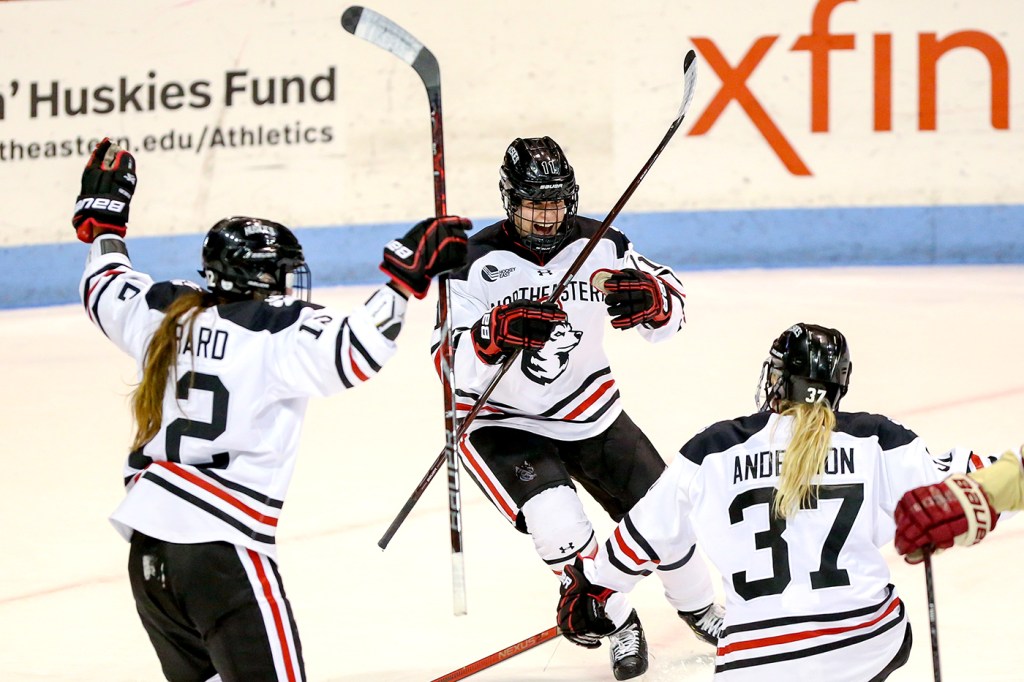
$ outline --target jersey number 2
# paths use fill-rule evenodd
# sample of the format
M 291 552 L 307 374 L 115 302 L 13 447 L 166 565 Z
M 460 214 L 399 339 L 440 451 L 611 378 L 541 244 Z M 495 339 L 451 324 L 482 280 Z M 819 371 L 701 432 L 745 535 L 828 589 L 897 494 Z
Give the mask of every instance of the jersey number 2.
M 229 392 L 218 376 L 189 371 L 182 375 L 176 385 L 176 397 L 180 400 L 187 400 L 191 391 L 197 390 L 208 391 L 213 395 L 210 422 L 203 422 L 182 418 L 176 419 L 166 427 L 166 450 L 168 461 L 180 462 L 181 439 L 185 436 L 211 441 L 223 434 L 226 429 Z M 213 454 L 211 464 L 204 465 L 214 468 L 225 468 L 229 461 L 229 453 Z
M 767 505 L 769 524 L 767 529 L 754 534 L 755 549 L 770 549 L 774 573 L 769 577 L 747 581 L 747 571 L 734 572 L 732 579 L 734 588 L 741 597 L 748 601 L 763 596 L 781 594 L 791 581 L 788 544 L 782 535 L 786 528 L 786 519 L 777 517 L 772 510 L 776 489 L 767 487 L 748 490 L 736 496 L 729 507 L 730 523 L 735 524 L 744 521 L 744 510 L 755 505 Z M 822 485 L 818 487 L 817 497 L 811 497 L 801 505 L 801 509 L 817 509 L 817 499 L 842 499 L 839 510 L 822 547 L 820 566 L 809 574 L 812 589 L 850 585 L 848 571 L 837 567 L 838 557 L 844 544 L 848 538 L 864 498 L 864 486 L 860 482 L 856 484 Z

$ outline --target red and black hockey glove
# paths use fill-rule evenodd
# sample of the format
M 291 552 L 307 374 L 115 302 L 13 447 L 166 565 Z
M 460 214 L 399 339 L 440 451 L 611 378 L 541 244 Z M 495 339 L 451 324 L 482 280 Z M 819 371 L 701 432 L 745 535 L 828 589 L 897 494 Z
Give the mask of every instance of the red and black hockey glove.
M 641 324 L 646 324 L 651 327 L 660 327 L 667 323 L 672 314 L 672 299 L 663 280 L 653 275 L 636 269 L 628 268 L 621 270 L 598 270 L 592 275 L 591 282 L 598 288 L 606 293 L 605 302 L 608 308 L 612 326 L 619 329 L 629 329 Z
M 79 240 L 91 244 L 99 230 L 111 231 L 123 237 L 126 233 L 130 202 L 136 187 L 135 161 L 133 156 L 108 138 L 104 138 L 94 149 L 82 174 L 81 191 L 77 198 L 72 222 Z
M 499 364 L 511 352 L 518 348 L 533 350 L 540 350 L 548 340 L 556 324 L 563 323 L 568 319 L 566 313 L 556 305 L 548 302 L 519 299 L 509 304 L 499 305 L 492 309 L 473 325 L 472 338 L 477 355 L 487 364 Z
M 386 243 L 380 268 L 396 282 L 412 292 L 419 300 L 425 297 L 432 277 L 459 268 L 465 264 L 467 253 L 467 231 L 473 227 L 468 219 L 455 216 L 445 216 L 438 218 L 429 218 L 419 222 L 403 236 Z
M 575 563 L 564 568 L 557 612 L 557 624 L 563 636 L 573 643 L 586 648 L 598 648 L 601 644 L 600 639 L 610 634 L 616 629 L 614 623 L 605 615 L 605 604 L 614 591 L 591 583 L 585 576 L 582 561 L 578 556 Z
M 995 528 L 998 516 L 978 482 L 964 474 L 956 474 L 937 484 L 918 487 L 905 493 L 896 507 L 894 516 L 896 521 L 895 546 L 898 552 L 903 555 L 908 563 L 915 564 L 923 561 L 925 548 L 939 551 L 950 548 L 955 544 L 965 546 L 976 544 Z

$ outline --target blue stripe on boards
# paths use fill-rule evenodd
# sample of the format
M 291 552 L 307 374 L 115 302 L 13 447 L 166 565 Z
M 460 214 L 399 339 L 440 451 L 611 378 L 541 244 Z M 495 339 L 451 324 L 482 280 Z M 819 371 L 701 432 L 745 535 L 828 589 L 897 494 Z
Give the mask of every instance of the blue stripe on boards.
M 615 221 L 646 257 L 681 270 L 882 265 L 991 264 L 1024 263 L 1024 205 L 955 206 L 730 210 L 625 214 Z M 69 304 L 79 300 L 77 291 L 87 247 L 77 242 L 0 248 L 0 308 Z M 411 227 L 411 223 L 296 228 L 312 270 L 314 287 L 376 283 L 384 279 L 377 269 L 383 244 Z M 129 234 L 128 247 L 135 265 L 158 280 L 179 278 L 197 281 L 203 233 L 168 237 L 145 237 L 141 230 Z M 475 219 L 476 225 L 488 225 L 495 218 Z

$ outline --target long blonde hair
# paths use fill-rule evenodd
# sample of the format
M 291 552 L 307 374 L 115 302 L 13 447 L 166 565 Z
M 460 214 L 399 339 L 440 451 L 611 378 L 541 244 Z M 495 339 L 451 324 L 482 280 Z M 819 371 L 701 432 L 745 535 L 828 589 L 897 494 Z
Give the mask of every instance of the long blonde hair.
M 831 445 L 831 435 L 836 423 L 836 417 L 828 402 L 822 400 L 812 403 L 784 401 L 779 405 L 780 416 L 789 416 L 793 418 L 792 435 L 782 462 L 779 482 L 772 510 L 778 518 L 788 518 L 799 510 L 802 503 L 817 493 L 817 482 L 823 473 L 827 455 Z
M 132 394 L 132 412 L 136 427 L 132 450 L 139 450 L 157 435 L 163 419 L 163 400 L 169 373 L 173 367 L 175 371 L 174 381 L 178 381 L 176 360 L 182 340 L 191 338 L 196 318 L 203 310 L 217 303 L 216 297 L 208 292 L 196 290 L 184 293 L 174 300 L 165 311 L 165 315 L 149 344 L 144 358 L 142 379 Z M 184 327 L 179 335 L 179 326 Z

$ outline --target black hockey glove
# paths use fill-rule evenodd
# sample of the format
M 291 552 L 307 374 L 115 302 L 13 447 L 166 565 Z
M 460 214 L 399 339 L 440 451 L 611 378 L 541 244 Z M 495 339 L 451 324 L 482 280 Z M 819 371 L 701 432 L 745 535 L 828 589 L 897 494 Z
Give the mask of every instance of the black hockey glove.
M 600 638 L 609 635 L 616 629 L 614 624 L 605 614 L 605 604 L 614 591 L 591 583 L 585 576 L 581 558 L 577 557 L 575 563 L 564 568 L 557 612 L 557 624 L 563 636 L 573 643 L 586 648 L 597 648 L 601 645 Z
M 466 231 L 473 227 L 468 219 L 455 216 L 446 216 L 439 218 L 429 218 L 419 222 L 403 236 L 386 243 L 380 268 L 395 281 L 409 290 L 419 299 L 424 298 L 429 288 L 431 277 L 459 268 L 465 263 L 467 252 L 467 240 Z
M 621 270 L 597 270 L 591 278 L 592 285 L 606 293 L 605 300 L 613 327 L 620 329 L 628 329 L 643 323 L 654 328 L 663 326 L 670 319 L 672 311 L 672 299 L 663 280 L 653 275 L 636 269 L 629 268 Z
M 518 348 L 540 350 L 548 340 L 556 324 L 566 322 L 567 314 L 556 305 L 548 302 L 519 299 L 509 304 L 499 305 L 492 309 L 473 325 L 472 337 L 477 356 L 487 364 L 499 364 L 511 352 Z
M 91 244 L 99 230 L 110 231 L 124 237 L 129 216 L 129 205 L 136 187 L 135 162 L 133 156 L 108 138 L 104 138 L 94 149 L 82 174 L 81 192 L 78 196 L 72 222 L 79 240 Z

